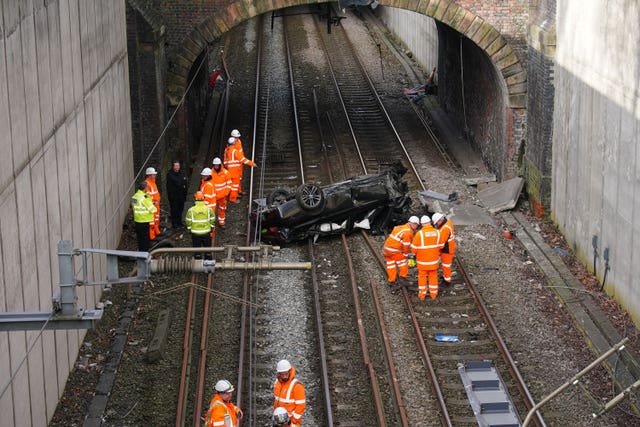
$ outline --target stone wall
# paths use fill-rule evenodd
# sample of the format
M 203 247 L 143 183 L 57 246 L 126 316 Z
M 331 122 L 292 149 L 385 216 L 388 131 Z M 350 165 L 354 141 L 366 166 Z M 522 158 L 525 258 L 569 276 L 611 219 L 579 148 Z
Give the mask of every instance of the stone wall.
M 34 0 L 30 1 L 2 1 L 0 13 L 0 210 L 0 311 L 52 311 L 51 298 L 58 285 L 57 242 L 62 239 L 72 240 L 74 247 L 114 248 L 118 243 L 129 203 L 132 174 L 129 88 L 124 1 L 78 0 Z M 46 426 L 55 409 L 85 333 L 82 329 L 41 332 L 0 332 L 0 388 L 9 385 L 0 398 L 1 424 L 9 426 Z M 78 288 L 79 306 L 93 309 L 101 294 L 99 287 Z M 105 279 L 105 260 L 99 257 L 89 257 L 89 280 Z

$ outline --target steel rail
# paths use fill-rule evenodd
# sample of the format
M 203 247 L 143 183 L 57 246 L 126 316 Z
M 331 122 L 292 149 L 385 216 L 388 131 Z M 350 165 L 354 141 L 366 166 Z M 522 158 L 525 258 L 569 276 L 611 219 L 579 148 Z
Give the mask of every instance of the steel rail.
M 287 33 L 286 18 L 283 16 L 283 31 L 289 76 L 291 94 L 295 127 L 295 131 L 298 153 L 298 158 L 300 170 L 300 176 L 301 184 L 305 184 L 305 180 L 303 167 L 302 144 L 300 134 L 300 130 L 298 114 L 298 110 L 296 102 L 296 95 L 290 50 Z
M 421 331 L 407 291 L 403 287 L 402 291 L 403 299 L 412 321 L 417 342 L 425 367 L 428 371 L 430 381 L 437 399 L 443 421 L 446 426 L 452 426 L 452 422 L 448 412 L 442 391 L 438 382 L 437 377 L 428 353 L 423 336 Z M 391 124 L 394 133 L 398 139 L 403 152 L 411 167 L 412 172 L 423 189 L 426 189 L 411 159 L 394 126 Z M 370 88 L 374 93 L 379 106 L 383 109 L 389 123 L 391 122 L 390 118 L 387 113 L 382 104 L 370 78 L 354 52 L 358 66 L 365 76 Z M 368 235 L 363 230 L 361 234 L 378 260 L 383 269 L 385 264 L 378 251 L 374 246 Z M 354 133 L 352 131 L 353 143 L 358 147 L 358 142 Z M 345 115 L 349 117 L 344 102 L 341 102 L 343 106 Z M 337 80 L 333 74 L 333 69 L 330 65 L 330 67 L 334 81 L 337 87 Z M 364 173 L 369 173 L 363 161 L 362 165 Z M 347 43 L 353 53 L 353 45 L 349 42 Z M 323 41 L 323 46 L 328 57 L 326 46 Z M 357 151 L 360 152 L 359 146 Z M 350 120 L 349 124 L 351 128 Z
M 311 239 L 307 240 L 308 250 L 311 257 L 312 265 L 312 280 L 315 322 L 319 346 L 323 391 L 325 409 L 325 414 L 328 427 L 333 427 L 334 424 L 329 385 L 328 372 L 327 356 L 324 338 L 324 333 L 321 314 L 320 292 L 317 277 L 315 257 L 313 253 L 313 244 Z
M 329 383 L 329 370 L 327 362 L 327 357 L 326 348 L 323 331 L 319 288 L 314 262 L 312 262 L 312 281 L 314 297 L 314 310 L 319 351 L 320 355 L 321 374 L 326 421 L 328 427 L 333 427 L 334 420 Z M 296 133 L 297 148 L 299 155 L 298 159 L 299 165 L 299 176 L 300 184 L 304 184 L 305 180 L 302 151 L 302 142 L 300 136 L 300 130 L 295 88 L 295 79 L 292 68 L 292 61 L 287 32 L 286 17 L 283 17 L 283 27 L 291 91 L 293 111 Z M 309 258 L 314 261 L 312 239 L 308 239 L 308 248 Z
M 249 378 L 251 378 L 251 363 L 245 368 L 245 352 L 246 353 L 248 337 L 251 332 L 250 326 L 253 321 L 252 311 L 249 304 L 243 304 L 241 317 L 240 334 L 240 343 L 238 361 L 238 370 L 236 400 L 236 405 L 240 407 L 244 394 L 245 396 L 244 374 L 246 368 L 249 372 Z M 259 20 L 258 30 L 257 31 L 260 36 L 257 39 L 254 101 L 253 112 L 253 130 L 252 137 L 251 158 L 255 160 L 255 157 L 260 90 L 261 90 L 260 79 L 262 65 L 261 61 L 262 47 L 262 39 L 263 19 Z M 249 274 L 243 274 L 243 301 L 248 301 L 251 293 L 251 284 Z M 249 246 L 252 241 L 250 221 L 251 207 L 251 203 L 249 203 L 246 216 L 246 223 L 247 223 L 245 244 Z M 253 200 L 254 182 L 254 175 L 253 168 L 250 169 L 249 189 L 248 193 L 249 201 Z M 251 394 L 247 400 L 251 403 Z
M 452 427 L 453 423 L 449 415 L 442 390 L 437 379 L 437 375 L 425 344 L 425 340 L 419 325 L 415 311 L 409 297 L 408 291 L 403 287 L 401 292 L 405 306 L 409 313 L 416 337 L 416 339 L 425 367 L 428 372 L 431 384 L 440 408 L 440 413 L 445 426 Z M 363 230 L 361 234 L 369 247 L 371 251 L 376 258 L 380 267 L 384 270 L 386 263 L 369 236 Z
M 329 68 L 334 85 L 336 89 L 339 101 L 345 114 L 345 118 L 347 122 L 353 141 L 357 141 L 354 129 L 350 118 L 347 112 L 347 108 L 338 82 L 335 73 L 333 66 L 328 58 L 329 58 L 329 54 L 327 46 L 322 37 L 320 37 L 321 44 L 324 52 L 327 59 L 327 64 Z M 366 167 L 362 153 L 357 143 L 356 143 L 355 147 L 362 167 L 366 174 Z M 314 19 L 315 26 L 317 31 L 320 32 L 318 21 Z
M 406 408 L 398 382 L 393 355 L 389 344 L 381 308 L 377 292 L 373 286 L 372 291 L 377 318 L 385 349 L 385 356 L 388 366 L 388 372 L 395 400 L 395 405 L 400 416 L 400 420 L 403 427 L 409 426 L 406 412 Z M 358 141 L 353 130 L 347 109 L 342 98 L 338 84 L 333 69 L 329 60 L 327 62 L 332 74 L 334 84 L 341 100 L 343 111 L 351 130 L 352 139 L 358 153 L 361 153 Z M 340 162 L 343 174 L 345 177 L 349 175 L 347 169 L 336 134 L 335 127 L 330 115 L 327 112 L 327 119 L 334 139 Z M 373 388 L 374 392 L 374 400 L 378 403 L 379 395 L 377 382 Z M 360 157 L 362 170 L 366 175 L 367 169 L 361 155 Z M 359 311 L 359 306 L 356 289 L 354 292 L 354 300 L 357 305 L 357 311 Z M 347 254 L 350 267 L 350 274 L 353 274 L 350 255 L 347 248 Z M 359 330 L 362 326 L 361 317 L 358 313 L 358 320 Z M 371 364 L 365 361 L 370 374 L 372 368 Z M 378 415 L 380 420 L 384 419 L 380 414 L 380 409 L 377 405 Z M 328 59 L 328 53 L 323 40 L 323 48 Z M 346 246 L 346 238 L 344 234 L 342 236 L 344 246 Z M 366 343 L 364 341 L 363 354 L 366 354 Z M 366 235 L 363 230 L 361 234 Z M 361 334 L 361 343 L 363 338 Z M 368 354 L 365 359 L 368 360 Z
M 191 352 L 191 348 L 193 336 L 193 327 L 192 325 L 195 320 L 195 291 L 194 287 L 190 287 L 187 308 L 184 337 L 183 340 L 183 354 L 181 368 L 181 374 L 179 386 L 177 410 L 176 411 L 176 427 L 181 427 L 185 424 L 188 399 L 186 391 L 190 380 L 191 360 L 192 356 Z M 196 284 L 196 274 L 191 274 L 191 282 Z
M 525 382 L 518 369 L 515 361 L 511 355 L 493 319 L 475 286 L 467 274 L 462 262 L 456 256 L 455 260 L 459 270 L 484 320 L 491 333 L 496 340 L 496 344 L 513 378 L 520 393 L 524 399 L 525 406 L 530 410 L 536 406 L 535 402 L 527 387 Z M 546 425 L 539 411 L 536 411 L 534 415 L 535 417 L 534 421 L 538 427 L 545 427 Z
M 372 277 L 369 282 L 372 293 L 374 297 L 373 300 L 376 309 L 376 313 L 383 338 L 385 353 L 389 371 L 391 374 L 391 382 L 394 393 L 396 399 L 396 403 L 403 427 L 408 427 L 408 420 L 405 406 L 402 398 L 402 394 L 400 389 L 392 350 L 384 321 L 384 317 L 377 290 L 375 286 Z
M 195 427 L 199 427 L 201 423 L 200 421 L 201 417 L 203 402 L 205 377 L 206 371 L 208 324 L 210 301 L 213 279 L 212 274 L 207 274 L 207 292 L 205 293 L 202 320 L 202 325 L 199 351 L 197 377 L 195 398 L 193 420 L 193 424 Z
M 374 367 L 370 360 L 367 342 L 366 333 L 364 329 L 364 322 L 363 322 L 358 293 L 357 282 L 355 275 L 354 268 L 349 246 L 345 235 L 343 233 L 341 236 L 347 262 L 355 312 L 364 364 L 368 372 L 371 384 L 378 421 L 378 425 L 382 427 L 386 425 L 383 404 Z

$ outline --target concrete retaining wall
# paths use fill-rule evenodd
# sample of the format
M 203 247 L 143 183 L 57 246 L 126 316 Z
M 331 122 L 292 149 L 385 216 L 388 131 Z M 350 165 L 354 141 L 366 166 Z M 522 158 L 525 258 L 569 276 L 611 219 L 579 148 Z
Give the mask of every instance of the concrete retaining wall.
M 640 143 L 640 98 L 639 94 L 640 54 L 640 6 L 637 2 L 594 0 L 590 2 L 574 0 L 557 4 L 557 44 L 556 51 L 553 153 L 552 215 L 581 259 L 592 269 L 593 262 L 592 236 L 598 236 L 598 253 L 597 272 L 601 282 L 604 274 L 603 250 L 609 247 L 610 265 L 605 289 L 630 311 L 636 322 L 640 322 L 640 287 L 636 284 L 640 271 L 640 153 L 637 147 Z
M 375 12 L 385 24 L 407 47 L 412 53 L 414 57 L 425 69 L 428 74 L 438 63 L 438 36 L 435 21 L 431 18 L 424 15 L 402 9 L 389 7 L 384 7 L 380 6 Z
M 72 239 L 75 247 L 115 248 L 120 238 L 122 221 L 127 213 L 133 172 L 131 156 L 131 131 L 124 1 L 78 0 L 2 1 L 0 13 L 0 236 L 0 311 L 50 311 L 52 294 L 58 283 L 56 247 L 59 239 Z M 22 426 L 45 426 L 53 413 L 86 331 L 0 332 L 0 403 L 1 425 Z M 100 296 L 100 288 L 80 288 L 79 305 L 92 309 Z M 102 279 L 106 276 L 103 258 L 90 259 L 90 279 Z

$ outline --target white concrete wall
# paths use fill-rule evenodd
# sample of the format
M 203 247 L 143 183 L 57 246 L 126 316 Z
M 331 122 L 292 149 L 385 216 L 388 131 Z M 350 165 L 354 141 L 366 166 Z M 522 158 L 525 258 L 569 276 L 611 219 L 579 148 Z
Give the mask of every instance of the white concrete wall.
M 396 8 L 379 6 L 376 11 L 378 16 L 385 24 L 407 47 L 413 54 L 415 59 L 429 72 L 438 65 L 438 37 L 435 22 L 432 18 L 413 12 Z
M 554 115 L 552 206 L 553 216 L 583 261 L 591 268 L 593 263 L 592 236 L 598 235 L 600 259 L 597 264 L 597 272 L 601 283 L 604 271 L 603 250 L 608 246 L 610 253 L 610 270 L 607 276 L 605 289 L 629 310 L 636 322 L 640 324 L 640 287 L 637 282 L 640 275 L 640 153 L 637 147 L 640 142 L 640 100 L 639 96 L 640 74 L 640 8 L 639 2 L 624 0 L 570 0 L 557 3 L 557 42 L 555 80 L 556 89 Z
M 128 209 L 128 188 L 133 178 L 131 154 L 131 132 L 124 0 L 2 0 L 0 8 L 0 311 L 51 311 L 51 296 L 58 283 L 56 247 L 59 239 L 72 239 L 75 247 L 115 248 L 119 240 L 122 222 Z M 0 426 L 45 426 L 52 415 L 74 362 L 85 331 L 0 332 L 0 393 Z M 92 309 L 99 298 L 100 289 L 82 287 L 79 291 L 79 305 Z M 91 259 L 91 278 L 102 279 L 106 276 L 104 258 Z

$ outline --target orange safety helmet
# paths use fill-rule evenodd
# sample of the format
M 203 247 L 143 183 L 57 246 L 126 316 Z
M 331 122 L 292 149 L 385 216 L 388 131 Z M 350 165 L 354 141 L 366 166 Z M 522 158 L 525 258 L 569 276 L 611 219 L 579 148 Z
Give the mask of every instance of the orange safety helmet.
M 197 191 L 194 195 L 196 201 L 203 201 L 204 199 L 204 193 L 201 191 Z

